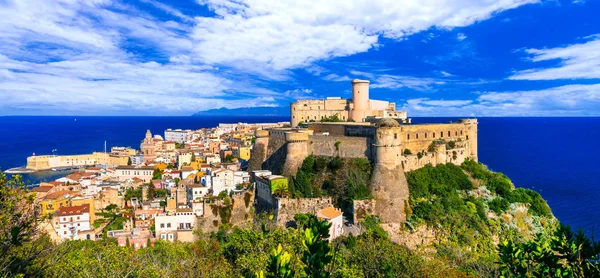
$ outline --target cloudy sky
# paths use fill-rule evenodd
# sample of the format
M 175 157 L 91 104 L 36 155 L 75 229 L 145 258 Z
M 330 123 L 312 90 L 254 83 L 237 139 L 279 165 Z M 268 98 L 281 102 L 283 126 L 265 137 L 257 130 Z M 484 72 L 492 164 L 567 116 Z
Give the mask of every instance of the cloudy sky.
M 385 0 L 303 1 L 289 0 L 0 0 L 0 115 L 188 115 L 198 111 L 222 107 L 287 106 L 292 100 L 333 96 L 350 97 L 350 79 L 358 78 L 371 80 L 371 98 L 393 101 L 414 116 L 600 116 L 600 0 Z

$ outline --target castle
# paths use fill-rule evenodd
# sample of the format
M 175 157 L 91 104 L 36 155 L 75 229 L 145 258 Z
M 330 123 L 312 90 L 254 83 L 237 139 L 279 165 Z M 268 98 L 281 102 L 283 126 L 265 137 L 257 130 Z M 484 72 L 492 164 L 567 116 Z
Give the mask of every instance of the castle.
M 292 126 L 295 127 L 302 123 L 313 122 L 317 122 L 336 115 L 340 120 L 346 121 L 363 122 L 370 120 L 381 118 L 393 118 L 404 122 L 407 118 L 407 111 L 396 111 L 396 103 L 369 99 L 369 81 L 356 79 L 352 81 L 352 89 L 353 99 L 344 99 L 337 97 L 332 97 L 320 100 L 301 100 L 291 103 L 290 107 L 291 121 Z
M 454 123 L 436 124 L 411 124 L 404 114 L 404 118 L 391 116 L 393 110 L 372 110 L 374 101 L 368 99 L 368 81 L 353 80 L 352 84 L 354 97 L 350 106 L 346 106 L 345 110 L 323 110 L 327 113 L 339 112 L 341 116 L 351 115 L 352 119 L 362 119 L 355 122 L 307 122 L 305 128 L 277 128 L 256 131 L 256 139 L 249 164 L 250 170 L 265 169 L 284 176 L 294 176 L 305 158 L 309 155 L 348 158 L 368 158 L 372 163 L 373 169 L 370 187 L 375 198 L 375 212 L 385 223 L 402 223 L 406 220 L 404 210 L 409 194 L 408 184 L 404 173 L 420 168 L 428 164 L 434 165 L 448 163 L 461 164 L 467 158 L 477 160 L 477 119 L 463 119 Z M 293 110 L 304 102 L 297 102 L 292 105 L 292 117 L 300 115 L 310 115 L 298 110 Z M 390 109 L 396 105 L 388 103 Z M 320 100 L 325 103 L 330 100 Z

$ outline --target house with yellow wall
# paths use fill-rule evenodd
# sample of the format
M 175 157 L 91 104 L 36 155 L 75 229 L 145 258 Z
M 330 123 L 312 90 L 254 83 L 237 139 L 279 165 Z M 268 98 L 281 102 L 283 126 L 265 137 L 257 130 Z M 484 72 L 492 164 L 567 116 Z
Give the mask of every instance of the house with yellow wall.
M 62 207 L 70 206 L 70 199 L 75 196 L 75 192 L 68 190 L 63 190 L 57 192 L 51 193 L 45 196 L 39 203 L 42 215 L 46 216 L 47 215 L 52 214 Z

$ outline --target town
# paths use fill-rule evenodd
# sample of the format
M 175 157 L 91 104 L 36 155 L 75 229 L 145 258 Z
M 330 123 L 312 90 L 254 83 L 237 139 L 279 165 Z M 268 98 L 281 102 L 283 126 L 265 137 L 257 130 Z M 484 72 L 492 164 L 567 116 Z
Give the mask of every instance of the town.
M 360 234 L 360 228 L 351 224 L 358 223 L 367 215 L 375 215 L 384 223 L 396 225 L 406 222 L 405 205 L 408 201 L 408 185 L 404 173 L 424 166 L 451 163 L 458 165 L 469 159 L 477 161 L 477 119 L 464 119 L 454 123 L 436 124 L 412 124 L 405 111 L 396 111 L 394 103 L 369 99 L 369 80 L 352 80 L 352 99 L 301 100 L 291 104 L 291 122 L 256 124 L 221 124 L 217 127 L 197 130 L 166 129 L 163 137 L 147 131 L 138 150 L 130 147 L 112 147 L 109 151 L 78 155 L 33 155 L 28 158 L 26 169 L 32 171 L 75 169 L 73 173 L 52 182 L 45 182 L 33 189 L 40 213 L 44 217 L 43 226 L 56 242 L 72 240 L 96 240 L 108 237 L 117 239 L 120 246 L 133 246 L 137 249 L 151 245 L 157 240 L 192 242 L 197 238 L 196 231 L 215 232 L 224 224 L 236 226 L 251 222 L 258 214 L 267 213 L 281 226 L 293 225 L 295 215 L 303 213 L 313 214 L 331 223 L 329 240 L 350 233 Z M 329 194 L 313 193 L 293 194 L 293 182 L 302 183 L 297 172 L 312 162 L 317 156 L 322 168 L 339 168 L 355 162 L 371 165 L 370 184 L 361 185 L 367 188 L 363 196 L 341 199 Z M 321 192 L 319 184 L 314 191 Z

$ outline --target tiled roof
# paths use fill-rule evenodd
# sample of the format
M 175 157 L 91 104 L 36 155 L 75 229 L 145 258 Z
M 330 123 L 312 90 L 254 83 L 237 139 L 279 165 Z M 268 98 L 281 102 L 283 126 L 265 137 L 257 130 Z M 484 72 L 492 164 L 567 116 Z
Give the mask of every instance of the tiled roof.
M 332 207 L 327 207 L 317 212 L 317 216 L 322 216 L 325 218 L 329 219 L 333 219 L 342 215 L 343 213 L 339 209 Z
M 85 213 L 90 213 L 90 208 L 88 204 L 85 204 L 80 206 L 62 207 L 58 210 L 58 215 L 60 216 L 64 216 L 77 215 Z
M 51 190 L 51 189 L 55 187 L 51 186 L 41 186 L 39 187 L 34 188 L 33 187 L 32 192 L 47 192 Z

